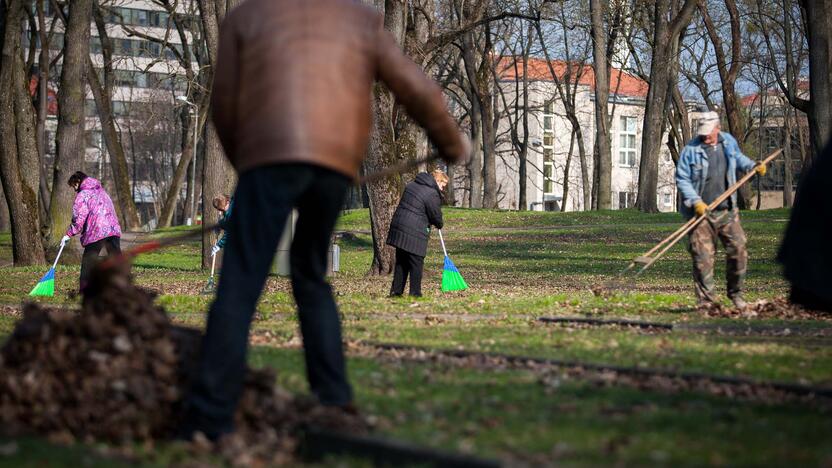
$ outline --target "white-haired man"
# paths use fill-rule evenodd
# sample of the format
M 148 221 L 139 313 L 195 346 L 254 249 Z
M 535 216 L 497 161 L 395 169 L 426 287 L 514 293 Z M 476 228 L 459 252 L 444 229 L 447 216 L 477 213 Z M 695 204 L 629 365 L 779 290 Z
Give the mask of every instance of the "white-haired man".
M 737 308 L 744 308 L 746 304 L 742 297 L 742 288 L 747 266 L 746 237 L 740 223 L 736 193 L 709 212 L 707 207 L 736 182 L 737 170 L 745 172 L 755 169 L 762 177 L 766 172 L 765 165 L 757 164 L 742 153 L 736 140 L 729 134 L 721 131 L 719 115 L 715 112 L 708 112 L 703 115 L 699 122 L 696 136 L 683 150 L 677 165 L 676 176 L 677 186 L 683 197 L 682 214 L 688 219 L 693 216 L 708 215 L 689 235 L 689 248 L 693 261 L 693 274 L 697 299 L 700 304 L 716 302 L 714 291 L 715 287 L 713 273 L 717 238 L 721 241 L 726 249 L 727 277 L 727 294 Z

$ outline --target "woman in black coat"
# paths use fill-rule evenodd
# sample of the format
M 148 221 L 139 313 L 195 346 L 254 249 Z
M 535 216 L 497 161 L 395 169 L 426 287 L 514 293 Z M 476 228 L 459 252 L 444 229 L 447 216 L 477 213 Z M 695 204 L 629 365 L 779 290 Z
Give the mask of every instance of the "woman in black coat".
M 433 174 L 421 173 L 417 175 L 415 180 L 407 185 L 392 219 L 386 244 L 396 247 L 396 262 L 390 296 L 402 296 L 408 275 L 410 279 L 409 295 L 417 297 L 421 295 L 421 283 L 423 266 L 431 224 L 441 230 L 443 223 L 441 205 L 443 191 L 448 182 L 448 178 L 442 171 L 436 170 Z

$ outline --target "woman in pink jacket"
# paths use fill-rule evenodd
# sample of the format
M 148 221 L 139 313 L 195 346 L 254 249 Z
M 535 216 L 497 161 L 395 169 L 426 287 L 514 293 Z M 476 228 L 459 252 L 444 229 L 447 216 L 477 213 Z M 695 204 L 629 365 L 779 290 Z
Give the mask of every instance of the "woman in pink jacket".
M 120 244 L 121 230 L 112 200 L 103 188 L 100 182 L 78 170 L 69 178 L 68 185 L 74 188 L 77 193 L 73 206 L 72 215 L 72 222 L 61 242 L 63 246 L 74 236 L 81 233 L 80 242 L 85 249 L 82 258 L 79 290 L 83 292 L 91 270 L 98 258 L 102 248 L 106 247 L 108 255 L 121 253 Z

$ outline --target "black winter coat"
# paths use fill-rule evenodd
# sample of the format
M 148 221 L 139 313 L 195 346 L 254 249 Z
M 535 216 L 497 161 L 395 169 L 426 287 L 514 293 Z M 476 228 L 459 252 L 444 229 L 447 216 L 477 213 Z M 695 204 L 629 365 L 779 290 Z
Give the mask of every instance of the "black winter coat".
M 829 184 L 832 179 L 832 142 L 830 142 L 800 183 L 795 203 L 778 257 L 779 262 L 783 265 L 786 278 L 795 286 L 810 292 L 828 304 L 832 304 L 832 243 L 832 206 L 829 195 Z
M 443 225 L 443 221 L 441 209 L 441 192 L 434 178 L 429 173 L 419 173 L 415 180 L 407 185 L 392 219 L 387 240 L 387 244 L 415 255 L 424 257 L 426 253 L 429 234 L 429 224 L 441 229 Z

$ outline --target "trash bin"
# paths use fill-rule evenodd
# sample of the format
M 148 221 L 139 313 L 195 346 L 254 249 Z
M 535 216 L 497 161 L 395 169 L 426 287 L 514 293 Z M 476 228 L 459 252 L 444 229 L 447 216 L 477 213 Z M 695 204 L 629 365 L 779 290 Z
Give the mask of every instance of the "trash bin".
M 294 237 L 295 227 L 297 220 L 297 211 L 293 209 L 288 219 L 279 243 L 277 253 L 272 268 L 272 274 L 283 276 L 289 276 L 290 272 L 290 262 L 289 260 L 291 244 Z
M 273 264 L 271 273 L 280 276 L 290 276 L 290 251 L 295 232 L 295 228 L 297 220 L 297 210 L 292 211 L 278 245 L 277 253 Z M 338 245 L 333 243 L 329 247 L 327 266 L 327 274 L 329 275 L 340 271 L 340 249 Z

